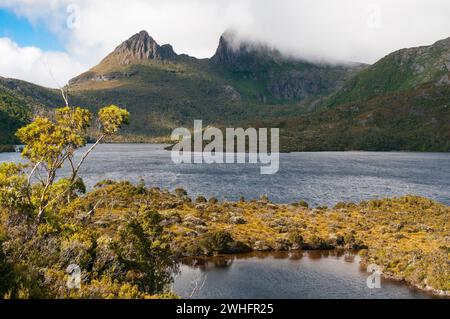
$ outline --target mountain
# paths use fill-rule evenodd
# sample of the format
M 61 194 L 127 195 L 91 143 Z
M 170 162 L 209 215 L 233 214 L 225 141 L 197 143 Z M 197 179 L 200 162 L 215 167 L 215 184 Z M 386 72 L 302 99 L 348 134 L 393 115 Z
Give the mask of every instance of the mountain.
M 175 65 L 188 66 L 198 73 L 207 73 L 209 77 L 215 78 L 237 89 L 239 94 L 262 102 L 270 101 L 274 102 L 298 100 L 317 95 L 323 96 L 341 87 L 344 81 L 365 66 L 357 63 L 345 65 L 314 64 L 300 59 L 286 56 L 277 50 L 271 48 L 265 44 L 259 43 L 244 42 L 231 32 L 227 32 L 222 35 L 215 55 L 210 59 L 199 60 L 189 56 L 176 54 L 170 44 L 160 46 L 146 31 L 141 31 L 120 45 L 98 65 L 89 71 L 73 79 L 70 83 L 82 85 L 94 81 L 105 82 L 136 75 L 136 71 L 130 72 L 125 71 L 136 65 L 141 65 L 153 61 L 153 65 L 166 66 Z
M 432 45 L 399 50 L 389 55 L 362 71 L 346 83 L 343 88 L 326 98 L 324 104 L 326 108 L 312 114 L 290 119 L 284 123 L 285 129 L 289 133 L 284 142 L 288 149 L 297 150 L 381 150 L 450 151 L 450 37 Z
M 369 99 L 375 96 L 396 92 L 411 90 L 427 83 L 433 83 L 439 85 L 450 85 L 450 37 L 432 45 L 413 48 L 403 49 L 390 54 L 371 66 L 362 71 L 356 76 L 346 83 L 344 87 L 335 94 L 330 100 L 329 105 L 337 105 L 348 102 L 360 100 Z
M 162 46 L 158 45 L 154 39 L 148 35 L 147 31 L 141 31 L 140 33 L 136 34 L 121 44 L 95 67 L 89 71 L 69 81 L 72 85 L 81 84 L 92 81 L 94 82 L 109 81 L 119 78 L 124 75 L 123 72 L 126 66 L 138 64 L 142 61 L 147 61 L 151 60 L 160 61 L 175 61 L 178 56 L 173 50 L 172 46 L 167 44 Z
M 365 100 L 342 104 L 302 116 L 288 118 L 280 118 L 276 123 L 283 127 L 281 143 L 285 151 L 335 151 L 356 150 L 379 151 L 423 151 L 450 152 L 450 85 L 439 86 L 429 85 L 424 85 L 415 89 L 377 96 Z
M 365 67 L 363 64 L 351 63 L 344 65 L 316 64 L 292 57 L 287 56 L 263 43 L 245 42 L 236 37 L 232 32 L 226 32 L 220 39 L 219 45 L 215 54 L 211 59 L 211 63 L 219 68 L 222 73 L 235 82 L 251 82 L 260 87 L 258 95 L 262 102 L 270 101 L 275 102 L 284 101 L 301 100 L 316 96 L 323 96 L 335 91 L 343 85 L 345 81 Z
M 132 142 L 155 141 L 155 138 L 167 138 L 175 127 L 192 127 L 194 119 L 202 119 L 205 124 L 220 127 L 279 127 L 281 131 L 281 148 L 286 151 L 373 150 L 450 151 L 450 38 L 428 46 L 398 50 L 370 66 L 354 63 L 339 65 L 315 63 L 287 55 L 263 43 L 242 40 L 231 32 L 223 33 L 213 58 L 199 59 L 183 54 L 178 54 L 169 44 L 159 45 L 147 32 L 142 31 L 122 43 L 96 66 L 70 81 L 71 104 L 88 108 L 94 112 L 105 105 L 117 104 L 130 110 L 132 118 L 131 125 L 125 128 L 121 141 Z M 14 131 L 38 112 L 51 113 L 53 108 L 63 104 L 58 91 L 44 88 L 23 81 L 0 78 L 1 145 L 14 142 Z
M 235 125 L 273 117 L 273 113 L 298 114 L 306 110 L 298 105 L 325 96 L 341 87 L 343 83 L 365 66 L 359 64 L 339 65 L 314 64 L 297 58 L 288 57 L 264 44 L 242 42 L 228 32 L 221 37 L 217 51 L 211 59 L 197 59 L 184 54 L 177 54 L 170 45 L 159 45 L 147 32 L 142 31 L 121 44 L 95 67 L 70 81 L 75 100 L 78 104 L 99 106 L 111 103 L 115 103 L 129 109 L 134 116 L 132 123 L 125 133 L 134 140 L 144 140 L 149 136 L 169 135 L 174 128 L 183 125 L 192 125 L 194 119 L 202 119 L 209 124 L 218 126 Z M 234 47 L 239 40 L 239 47 Z
M 11 150 L 11 145 L 18 142 L 15 136 L 17 129 L 26 124 L 31 120 L 34 115 L 39 114 L 45 114 L 48 110 L 47 105 L 51 105 L 51 101 L 56 102 L 56 95 L 54 91 L 31 84 L 20 80 L 8 79 L 0 77 L 0 151 Z

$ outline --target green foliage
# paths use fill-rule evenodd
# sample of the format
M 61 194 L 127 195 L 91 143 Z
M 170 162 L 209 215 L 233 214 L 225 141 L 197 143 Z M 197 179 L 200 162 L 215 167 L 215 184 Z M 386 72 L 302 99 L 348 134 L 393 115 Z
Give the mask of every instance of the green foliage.
M 362 255 L 364 263 L 374 263 L 381 266 L 384 273 L 401 278 L 412 284 L 422 287 L 430 286 L 436 289 L 448 290 L 448 247 L 446 243 L 448 207 L 420 197 L 408 196 L 400 198 L 368 201 L 357 204 L 339 204 L 337 209 L 318 210 L 292 205 L 279 205 L 261 201 L 239 202 L 209 202 L 198 205 L 167 191 L 154 188 L 142 190 L 142 185 L 108 181 L 85 195 L 77 194 L 67 202 L 52 205 L 41 224 L 19 209 L 12 210 L 0 205 L 0 235 L 4 256 L 0 264 L 13 281 L 12 289 L 8 278 L 0 290 L 12 298 L 26 297 L 35 298 L 139 298 L 164 297 L 169 290 L 170 283 L 177 268 L 176 257 L 246 252 L 250 250 L 303 249 L 325 249 L 336 248 L 357 249 L 366 248 Z M 78 290 L 66 290 L 66 266 L 75 262 L 82 267 L 82 288 Z M 245 224 L 230 224 L 228 215 L 245 219 Z
M 384 95 L 390 93 L 410 90 L 427 83 L 432 82 L 437 82 L 450 71 L 445 66 L 450 49 L 434 45 L 427 47 L 406 49 L 395 52 L 385 57 L 373 65 L 362 71 L 347 82 L 343 89 L 339 91 L 330 98 L 329 104 L 333 106 L 350 102 L 366 100 L 378 95 Z
M 6 207 L 10 209 L 26 209 L 27 205 L 27 201 L 29 193 L 26 176 L 24 174 L 24 166 L 20 164 L 10 163 L 0 163 L 0 206 Z
M 9 264 L 3 251 L 3 249 L 0 249 L 0 299 L 10 296 L 11 292 L 14 288 L 15 275 L 13 270 L 13 266 Z M 0 239 L 0 246 L 1 248 L 3 243 Z
M 182 188 L 176 188 L 175 190 L 175 194 L 180 197 L 187 196 L 188 194 L 186 190 Z
M 288 239 L 292 245 L 296 245 L 298 248 L 302 248 L 302 247 L 304 243 L 304 239 L 302 235 L 297 231 L 291 231 L 288 235 Z
M 203 244 L 205 248 L 209 251 L 220 253 L 225 253 L 229 251 L 229 245 L 234 241 L 230 233 L 226 231 L 222 230 L 218 230 L 220 231 L 216 231 L 209 233 L 205 234 L 203 238 Z
M 163 229 L 160 224 L 161 220 L 161 215 L 143 206 L 136 216 L 132 216 L 125 226 L 119 232 L 119 240 L 113 244 L 113 249 L 125 267 L 126 272 L 122 272 L 123 276 L 122 280 L 137 286 L 145 293 L 153 293 L 157 291 L 163 291 L 172 280 L 171 273 L 175 266 L 175 262 L 170 249 L 170 244 L 167 237 L 163 236 Z
M 450 100 L 450 86 L 437 86 L 433 84 L 421 86 L 412 90 L 384 95 L 381 94 L 364 101 L 357 101 L 322 110 L 308 115 L 294 118 L 286 121 L 286 127 L 281 130 L 280 135 L 282 149 L 293 151 L 326 151 L 353 150 L 384 151 L 400 150 L 411 151 L 450 151 L 450 113 L 448 107 Z
M 129 117 L 130 113 L 126 110 L 118 107 L 114 105 L 109 106 L 101 109 L 98 114 L 99 121 L 101 122 L 103 132 L 107 135 L 111 135 L 117 133 L 120 128 L 124 125 L 129 123 Z
M 306 201 L 302 200 L 297 204 L 301 207 L 308 208 L 309 208 L 309 205 Z
M 14 135 L 16 130 L 27 123 L 31 117 L 32 110 L 23 96 L 5 87 L 0 82 L 0 151 L 13 151 L 9 145 L 17 143 L 17 140 Z
M 162 217 L 158 212 L 144 205 L 139 207 L 110 232 L 98 226 L 90 216 L 86 217 L 83 201 L 91 198 L 78 198 L 72 200 L 66 208 L 62 205 L 53 207 L 48 213 L 44 222 L 38 223 L 36 219 L 29 218 L 20 211 L 10 212 L 0 209 L 0 241 L 2 245 L 0 251 L 0 288 L 1 296 L 12 298 L 149 298 L 157 294 L 167 293 L 178 265 L 170 247 L 170 237 L 161 225 Z M 82 270 L 82 280 L 81 289 L 66 289 L 67 276 L 66 269 L 69 264 L 77 264 Z M 143 194 L 136 192 L 134 196 Z
M 102 127 L 102 133 L 95 143 L 81 158 L 78 164 L 74 163 L 75 150 L 85 146 L 87 142 L 86 135 L 93 115 L 86 109 L 66 107 L 55 110 L 57 120 L 53 121 L 45 117 L 37 117 L 33 122 L 18 130 L 17 136 L 25 145 L 22 156 L 28 159 L 32 168 L 29 179 L 36 176 L 40 182 L 28 190 L 28 205 L 38 207 L 38 219 L 42 219 L 44 211 L 51 205 L 55 205 L 57 200 L 65 198 L 69 201 L 76 196 L 77 191 L 85 192 L 85 188 L 82 181 L 77 176 L 80 168 L 86 158 L 96 145 L 101 142 L 104 137 L 117 133 L 121 126 L 129 122 L 129 112 L 116 106 L 112 105 L 100 110 L 99 117 Z M 65 164 L 70 164 L 71 170 L 71 176 L 60 180 L 55 184 L 57 172 Z M 40 173 L 41 165 L 45 173 L 43 178 Z
M 215 197 L 211 197 L 208 201 L 208 203 L 213 204 L 217 204 L 218 203 L 218 199 Z
M 78 174 L 79 168 L 93 147 L 83 155 L 78 165 L 74 163 L 74 151 L 86 145 L 86 133 L 92 118 L 91 113 L 84 109 L 67 107 L 56 110 L 55 121 L 39 116 L 31 123 L 19 130 L 17 134 L 25 144 L 23 155 L 31 163 L 27 165 L 8 163 L 0 163 L 0 296 L 6 298 L 147 298 L 166 293 L 177 265 L 170 249 L 170 238 L 161 225 L 161 217 L 158 212 L 142 204 L 135 205 L 132 196 L 145 196 L 149 192 L 142 183 L 134 187 L 131 183 L 118 183 L 106 181 L 97 185 L 100 194 L 83 196 L 87 189 Z M 125 221 L 110 234 L 100 231 L 91 219 L 98 205 L 107 201 L 104 190 L 108 188 L 113 196 L 121 196 L 136 209 L 136 213 L 129 213 Z M 102 125 L 102 136 L 114 134 L 129 120 L 129 112 L 114 106 L 101 109 L 98 115 Z M 82 289 L 68 289 L 66 268 L 74 263 L 82 269 Z M 57 172 L 64 164 L 70 164 L 72 171 L 70 176 L 56 178 Z M 42 178 L 41 171 L 46 172 Z
M 206 203 L 207 201 L 207 199 L 203 196 L 198 196 L 195 201 L 197 203 Z
M 63 129 L 62 127 L 54 123 L 47 118 L 37 117 L 32 123 L 22 128 L 17 132 L 17 136 L 25 145 L 22 155 L 30 160 L 32 163 L 45 162 L 49 169 L 62 167 L 63 162 L 63 157 L 67 155 L 63 152 L 71 145 L 69 138 L 70 130 Z

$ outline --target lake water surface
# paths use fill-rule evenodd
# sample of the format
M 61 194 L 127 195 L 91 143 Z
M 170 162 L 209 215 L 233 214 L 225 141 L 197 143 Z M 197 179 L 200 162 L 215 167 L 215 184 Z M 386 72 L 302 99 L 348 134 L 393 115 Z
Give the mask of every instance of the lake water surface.
M 176 278 L 173 288 L 175 293 L 185 298 L 216 299 L 230 298 L 235 299 L 268 299 L 272 298 L 291 299 L 367 299 L 387 298 L 391 299 L 432 298 L 431 294 L 416 289 L 395 281 L 382 279 L 380 288 L 369 289 L 366 282 L 369 275 L 359 265 L 360 257 L 355 253 L 334 250 L 330 251 L 259 253 L 236 256 L 224 256 L 211 258 L 186 260 L 186 264 L 181 267 L 180 273 Z
M 303 199 L 312 205 L 332 205 L 340 201 L 359 201 L 383 197 L 390 197 L 412 194 L 428 197 L 450 205 L 450 153 L 342 152 L 303 153 L 280 154 L 280 172 L 275 175 L 260 175 L 260 165 L 250 164 L 229 164 L 225 165 L 189 164 L 176 165 L 171 161 L 170 152 L 164 150 L 164 145 L 128 144 L 108 144 L 99 146 L 92 154 L 81 172 L 88 188 L 105 179 L 138 181 L 143 178 L 148 186 L 156 186 L 173 190 L 178 187 L 184 187 L 192 197 L 199 195 L 237 201 L 241 195 L 248 199 L 258 198 L 265 193 L 273 202 L 290 203 Z M 183 265 L 174 285 L 174 291 L 184 297 L 189 297 L 196 282 L 203 286 L 194 294 L 194 298 L 426 298 L 431 296 L 394 281 L 383 280 L 381 289 L 368 289 L 366 283 L 368 274 L 360 269 L 357 256 L 332 252 L 258 254 L 198 260 L 195 266 L 191 264 Z M 2 153 L 0 161 L 20 161 L 20 155 L 16 153 Z
M 104 179 L 129 180 L 137 183 L 142 177 L 148 186 L 156 186 L 173 190 L 178 187 L 184 187 L 192 197 L 203 195 L 207 197 L 215 196 L 220 199 L 237 200 L 241 195 L 248 199 L 258 198 L 262 195 L 268 195 L 273 202 L 288 203 L 305 200 L 311 205 L 332 205 L 340 201 L 358 201 L 381 197 L 391 197 L 409 194 L 419 195 L 434 199 L 446 204 L 450 204 L 450 153 L 346 152 L 294 153 L 280 155 L 280 171 L 274 175 L 260 175 L 260 165 L 250 164 L 186 164 L 176 165 L 171 161 L 170 152 L 164 150 L 164 145 L 134 144 L 107 144 L 99 146 L 90 156 L 81 173 L 88 187 L 92 187 L 97 182 Z M 18 153 L 2 153 L 0 157 L 0 162 L 21 160 Z

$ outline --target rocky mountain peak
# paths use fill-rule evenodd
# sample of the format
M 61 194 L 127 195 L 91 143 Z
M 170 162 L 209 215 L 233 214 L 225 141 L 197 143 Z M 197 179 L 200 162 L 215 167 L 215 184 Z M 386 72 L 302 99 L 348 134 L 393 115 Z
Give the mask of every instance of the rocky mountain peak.
M 166 45 L 161 46 L 145 31 L 141 31 L 130 38 L 117 47 L 114 51 L 110 56 L 119 56 L 121 59 L 121 64 L 129 64 L 133 60 L 171 60 L 175 59 L 177 55 L 174 51 L 171 45 L 166 44 Z
M 283 59 L 282 54 L 277 50 L 271 48 L 263 43 L 247 41 L 238 37 L 236 34 L 231 31 L 226 31 L 220 38 L 218 47 L 215 54 L 211 59 L 211 63 L 235 66 L 244 63 L 248 63 L 252 64 L 257 60 L 259 63 L 272 62 Z

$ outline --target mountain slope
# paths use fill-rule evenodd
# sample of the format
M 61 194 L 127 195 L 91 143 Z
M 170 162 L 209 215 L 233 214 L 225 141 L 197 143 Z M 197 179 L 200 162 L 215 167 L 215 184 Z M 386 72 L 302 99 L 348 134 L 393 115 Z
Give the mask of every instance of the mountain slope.
M 400 50 L 390 54 L 373 65 L 364 70 L 345 84 L 343 88 L 333 95 L 329 102 L 329 105 L 337 105 L 348 102 L 369 99 L 375 96 L 396 92 L 404 91 L 413 89 L 427 83 L 435 83 L 439 85 L 446 85 L 450 84 L 450 38 L 448 38 L 437 42 L 430 46 L 425 46 Z
M 9 150 L 12 148 L 7 146 L 16 143 L 17 141 L 14 135 L 15 131 L 26 123 L 32 118 L 33 110 L 29 103 L 29 100 L 22 95 L 9 88 L 6 84 L 7 80 L 3 78 L 0 78 L 0 151 L 5 150 Z
M 367 100 L 343 104 L 307 115 L 289 119 L 279 119 L 283 127 L 281 139 L 284 151 L 332 151 L 355 150 L 380 151 L 450 151 L 450 85 L 436 86 L 432 84 L 426 84 L 416 89 L 377 96 Z
M 387 56 L 371 66 L 356 64 L 336 66 L 316 64 L 286 56 L 264 44 L 243 42 L 226 33 L 221 37 L 217 51 L 211 59 L 200 59 L 176 53 L 170 45 L 160 45 L 143 30 L 121 44 L 98 65 L 70 81 L 71 104 L 88 108 L 94 112 L 105 105 L 117 104 L 130 110 L 132 118 L 131 125 L 125 129 L 122 142 L 154 141 L 156 137 L 167 137 L 176 126 L 192 127 L 194 119 L 202 119 L 205 125 L 221 127 L 279 127 L 281 131 L 281 146 L 284 151 L 370 150 L 450 151 L 450 48 L 450 38 L 438 42 L 430 46 L 400 50 Z M 38 112 L 51 113 L 51 109 L 63 105 L 58 91 L 44 88 L 22 81 L 0 78 L 0 132 L 3 139 L 0 144 L 14 143 L 14 131 Z
M 240 125 L 255 119 L 263 120 L 272 117 L 274 109 L 287 115 L 296 114 L 305 111 L 298 106 L 308 99 L 322 97 L 342 86 L 343 82 L 360 69 L 362 65 L 335 66 L 317 65 L 300 60 L 286 57 L 279 52 L 261 44 L 251 44 L 241 43 L 239 48 L 234 48 L 229 35 L 223 35 L 216 53 L 212 59 L 198 59 L 185 55 L 175 53 L 170 45 L 160 45 L 143 30 L 120 45 L 94 68 L 70 81 L 71 87 L 74 92 L 74 99 L 78 104 L 99 106 L 111 103 L 116 103 L 130 110 L 134 119 L 125 133 L 137 140 L 150 136 L 168 135 L 176 127 L 183 125 L 192 125 L 194 119 L 203 119 L 207 124 L 220 126 L 229 125 Z
M 227 32 L 220 39 L 218 48 L 210 63 L 219 72 L 238 87 L 237 83 L 247 82 L 247 85 L 253 85 L 259 87 L 256 97 L 262 102 L 270 101 L 276 103 L 282 101 L 286 102 L 294 100 L 301 100 L 316 96 L 324 96 L 340 88 L 348 79 L 366 66 L 362 64 L 352 63 L 344 65 L 315 64 L 307 61 L 285 56 L 279 51 L 261 43 L 241 42 L 233 33 Z
M 34 84 L 19 80 L 0 77 L 0 151 L 11 150 L 11 145 L 19 142 L 15 136 L 17 129 L 28 123 L 35 115 L 46 115 L 51 114 L 51 108 L 62 106 L 62 100 L 58 91 L 38 86 Z
M 390 150 L 429 151 L 450 151 L 450 38 L 436 42 L 434 45 L 400 50 L 389 55 L 362 71 L 346 83 L 343 88 L 325 99 L 325 109 L 307 116 L 299 117 L 285 122 L 284 146 L 293 150 Z

